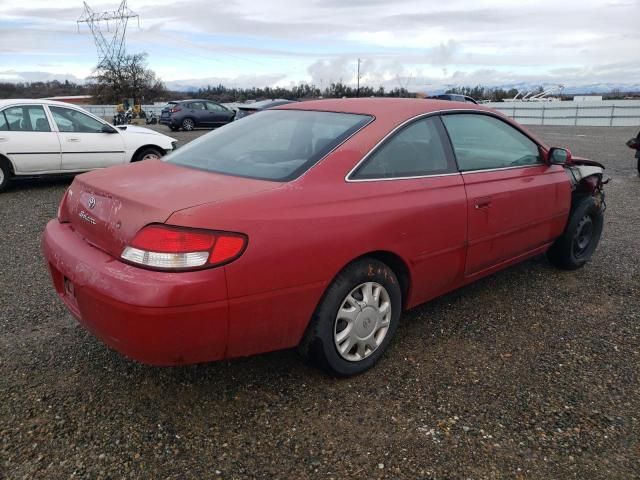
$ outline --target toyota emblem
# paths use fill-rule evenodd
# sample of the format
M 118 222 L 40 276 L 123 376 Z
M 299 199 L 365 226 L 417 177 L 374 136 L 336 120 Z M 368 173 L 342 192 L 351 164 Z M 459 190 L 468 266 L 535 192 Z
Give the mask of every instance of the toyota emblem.
M 94 196 L 90 196 L 87 203 L 87 207 L 90 209 L 92 209 L 94 208 L 96 204 L 96 200 Z

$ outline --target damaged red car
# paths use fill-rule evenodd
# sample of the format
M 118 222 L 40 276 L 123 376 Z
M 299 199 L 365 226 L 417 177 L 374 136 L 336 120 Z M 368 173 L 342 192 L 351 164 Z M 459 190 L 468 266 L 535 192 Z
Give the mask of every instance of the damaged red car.
M 337 376 L 353 375 L 372 367 L 391 342 L 403 311 L 518 262 L 545 252 L 552 264 L 564 269 L 579 269 L 590 259 L 600 239 L 604 213 L 603 165 L 573 156 L 566 148 L 551 148 L 513 121 L 486 107 L 446 101 L 411 99 L 346 99 L 302 102 L 262 112 L 213 131 L 163 158 L 86 173 L 75 178 L 62 199 L 57 218 L 47 224 L 42 245 L 58 296 L 83 325 L 112 348 L 133 359 L 153 365 L 175 365 L 218 360 L 296 347 L 303 357 Z

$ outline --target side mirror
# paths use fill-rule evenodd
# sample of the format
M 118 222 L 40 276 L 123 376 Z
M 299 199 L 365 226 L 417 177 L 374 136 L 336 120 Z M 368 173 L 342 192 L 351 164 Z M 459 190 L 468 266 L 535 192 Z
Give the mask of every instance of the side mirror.
M 117 133 L 117 130 L 109 125 L 107 124 L 103 124 L 101 131 L 103 133 L 107 133 L 111 134 L 113 133 Z
M 571 159 L 572 157 L 571 153 L 568 149 L 556 147 L 554 147 L 549 150 L 548 156 L 550 164 L 563 165 L 571 163 Z

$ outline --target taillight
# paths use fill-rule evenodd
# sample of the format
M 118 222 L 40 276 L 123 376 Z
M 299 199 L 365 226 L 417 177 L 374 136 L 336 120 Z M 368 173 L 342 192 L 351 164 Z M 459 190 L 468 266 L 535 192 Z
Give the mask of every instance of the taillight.
M 170 109 L 170 113 L 174 113 L 178 112 L 182 110 L 181 107 L 177 106 Z
M 204 268 L 226 264 L 238 258 L 243 252 L 247 243 L 247 239 L 245 235 L 234 233 L 192 229 L 165 225 L 153 224 L 142 228 L 122 253 L 121 258 L 131 263 L 154 269 L 169 270 L 179 270 Z

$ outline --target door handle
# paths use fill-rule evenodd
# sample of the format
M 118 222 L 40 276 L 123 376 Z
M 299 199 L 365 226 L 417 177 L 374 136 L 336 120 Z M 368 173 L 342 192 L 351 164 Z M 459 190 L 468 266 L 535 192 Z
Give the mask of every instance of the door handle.
M 5 142 L 9 140 L 5 137 L 0 137 L 0 142 Z
M 490 207 L 491 203 L 491 198 L 489 197 L 485 197 L 481 198 L 475 199 L 475 209 L 485 209 Z
M 81 140 L 78 138 L 69 138 L 68 137 L 67 142 L 73 143 L 78 142 Z

